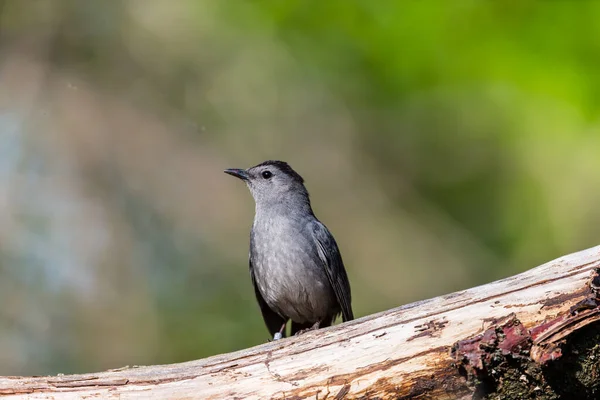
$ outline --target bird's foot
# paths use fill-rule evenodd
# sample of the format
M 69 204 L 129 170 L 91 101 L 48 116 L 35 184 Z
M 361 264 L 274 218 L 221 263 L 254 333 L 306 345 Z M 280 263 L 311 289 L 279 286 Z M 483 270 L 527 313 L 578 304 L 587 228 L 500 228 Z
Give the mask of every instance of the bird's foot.
M 312 327 L 305 329 L 300 330 L 295 333 L 295 336 L 297 336 L 307 332 L 319 329 L 320 325 L 320 321 L 317 321 Z
M 287 321 L 284 323 L 283 323 L 279 331 L 275 333 L 272 340 L 274 341 L 279 340 L 283 338 L 287 322 Z

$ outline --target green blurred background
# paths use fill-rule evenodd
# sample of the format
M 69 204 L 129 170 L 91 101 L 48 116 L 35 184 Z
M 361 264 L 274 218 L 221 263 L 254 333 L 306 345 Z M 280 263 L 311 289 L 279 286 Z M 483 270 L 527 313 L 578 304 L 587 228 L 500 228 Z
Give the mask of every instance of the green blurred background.
M 129 365 L 180 362 L 263 343 L 268 337 L 255 302 L 247 267 L 248 238 L 254 204 L 245 186 L 221 172 L 226 167 L 249 167 L 266 159 L 285 159 L 306 178 L 316 214 L 331 228 L 340 245 L 352 283 L 355 314 L 362 316 L 518 273 L 567 253 L 600 244 L 600 2 L 473 1 L 167 0 L 0 0 L 0 375 L 86 372 Z

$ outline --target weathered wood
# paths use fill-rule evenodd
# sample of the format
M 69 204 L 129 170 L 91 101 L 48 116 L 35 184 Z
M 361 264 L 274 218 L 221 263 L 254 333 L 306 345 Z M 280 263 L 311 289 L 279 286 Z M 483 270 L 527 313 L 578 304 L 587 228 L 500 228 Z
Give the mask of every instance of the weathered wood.
M 565 356 L 566 342 L 576 332 L 596 324 L 599 316 L 593 279 L 600 264 L 600 246 L 566 256 L 518 275 L 479 287 L 411 304 L 329 328 L 231 353 L 179 364 L 137 367 L 81 375 L 40 377 L 0 377 L 0 394 L 12 399 L 73 399 L 78 398 L 163 399 L 268 399 L 318 399 L 367 398 L 470 399 L 481 387 L 480 379 L 494 381 L 498 370 L 491 371 L 486 363 L 496 363 L 503 357 L 539 364 L 541 369 Z M 532 390 L 555 390 L 551 385 L 526 388 Z M 534 378 L 525 375 L 518 377 L 525 384 Z

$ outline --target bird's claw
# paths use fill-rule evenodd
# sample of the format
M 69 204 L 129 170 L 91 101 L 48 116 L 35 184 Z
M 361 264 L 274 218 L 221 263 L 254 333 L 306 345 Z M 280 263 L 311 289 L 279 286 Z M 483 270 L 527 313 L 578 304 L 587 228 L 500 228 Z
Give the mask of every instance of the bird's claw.
M 276 332 L 273 337 L 273 341 L 282 339 L 283 336 L 281 332 Z
M 316 322 L 312 327 L 300 330 L 295 333 L 295 336 L 297 336 L 307 332 L 319 329 L 320 325 L 320 322 Z

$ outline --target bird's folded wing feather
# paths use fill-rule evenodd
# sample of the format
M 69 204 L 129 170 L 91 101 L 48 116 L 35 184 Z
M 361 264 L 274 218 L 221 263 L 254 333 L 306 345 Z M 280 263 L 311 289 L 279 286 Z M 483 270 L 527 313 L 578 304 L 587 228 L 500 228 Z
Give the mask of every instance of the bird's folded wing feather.
M 351 294 L 349 282 L 337 244 L 328 229 L 321 222 L 316 221 L 309 223 L 309 229 L 316 244 L 318 254 L 325 270 L 338 302 L 341 308 L 343 321 L 348 321 L 354 319 L 351 304 Z

